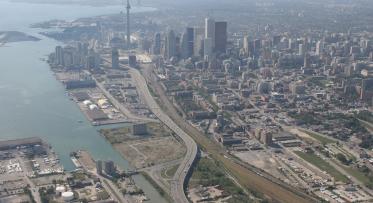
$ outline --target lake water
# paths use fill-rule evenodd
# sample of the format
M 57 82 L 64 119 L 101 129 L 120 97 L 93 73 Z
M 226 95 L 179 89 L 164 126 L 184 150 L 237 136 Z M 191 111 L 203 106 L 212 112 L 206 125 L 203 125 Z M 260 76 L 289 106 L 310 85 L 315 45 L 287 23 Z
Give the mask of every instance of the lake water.
M 55 19 L 72 20 L 76 18 L 118 13 L 123 9 L 117 6 L 97 7 L 73 5 L 60 5 L 17 3 L 0 0 L 0 31 L 21 31 L 43 39 L 37 42 L 22 42 L 10 43 L 0 48 L 0 140 L 12 139 L 36 136 L 40 137 L 53 146 L 54 150 L 59 154 L 62 163 L 67 170 L 72 170 L 74 167 L 69 157 L 69 152 L 80 149 L 86 149 L 97 159 L 111 159 L 123 168 L 130 168 L 128 162 L 121 157 L 97 132 L 98 128 L 91 126 L 74 102 L 69 99 L 62 84 L 55 79 L 46 62 L 39 60 L 45 58 L 49 53 L 53 52 L 56 45 L 61 44 L 56 41 L 36 34 L 42 30 L 30 28 L 29 24 Z M 140 187 L 144 189 L 147 196 L 151 198 L 151 202 L 158 203 L 166 202 L 142 176 L 136 176 L 135 180 Z M 133 8 L 132 12 L 152 10 L 151 8 Z

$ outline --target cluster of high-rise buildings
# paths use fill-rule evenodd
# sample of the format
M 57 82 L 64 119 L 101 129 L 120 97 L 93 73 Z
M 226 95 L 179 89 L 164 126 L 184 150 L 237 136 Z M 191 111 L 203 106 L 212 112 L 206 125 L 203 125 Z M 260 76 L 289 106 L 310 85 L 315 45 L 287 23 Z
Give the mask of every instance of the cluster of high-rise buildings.
M 82 68 L 95 69 L 99 68 L 100 62 L 101 62 L 100 55 L 94 51 L 95 50 L 89 48 L 89 44 L 87 43 L 82 43 L 78 42 L 75 46 L 65 46 L 67 47 L 57 46 L 55 49 L 55 53 L 51 55 L 50 61 L 56 66 L 61 66 L 67 69 L 80 69 Z
M 223 21 L 216 21 L 211 18 L 206 18 L 204 27 L 188 27 L 180 34 L 176 33 L 173 29 L 169 29 L 164 35 L 163 37 L 161 33 L 156 33 L 154 37 L 151 50 L 152 54 L 159 55 L 159 54 L 163 55 L 165 60 L 176 59 L 186 59 L 192 57 L 201 57 L 208 61 L 216 57 L 217 55 L 226 53 L 228 37 L 227 32 L 227 22 Z

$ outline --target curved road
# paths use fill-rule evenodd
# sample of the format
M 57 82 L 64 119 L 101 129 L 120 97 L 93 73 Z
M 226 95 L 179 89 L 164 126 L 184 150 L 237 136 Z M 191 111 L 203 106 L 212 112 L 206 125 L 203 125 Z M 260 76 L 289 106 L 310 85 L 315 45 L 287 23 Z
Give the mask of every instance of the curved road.
M 150 109 L 158 118 L 161 121 L 167 126 L 181 138 L 185 144 L 187 148 L 187 152 L 178 169 L 175 174 L 171 183 L 171 196 L 176 203 L 190 203 L 185 194 L 184 186 L 186 179 L 197 156 L 198 150 L 197 145 L 193 139 L 186 133 L 167 115 L 162 111 L 157 103 L 151 94 L 149 90 L 145 79 L 137 69 L 131 68 L 129 72 L 133 78 L 135 82 L 139 92 L 144 96 L 145 101 Z

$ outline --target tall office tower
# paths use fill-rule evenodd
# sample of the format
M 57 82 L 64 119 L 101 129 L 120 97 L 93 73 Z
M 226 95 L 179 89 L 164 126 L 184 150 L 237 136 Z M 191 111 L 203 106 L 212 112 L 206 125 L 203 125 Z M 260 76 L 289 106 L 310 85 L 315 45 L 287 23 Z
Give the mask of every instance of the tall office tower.
M 116 49 L 112 49 L 112 68 L 114 69 L 118 69 L 119 67 L 119 51 Z
M 289 38 L 288 41 L 288 49 L 292 50 L 294 47 L 294 42 L 292 38 Z
M 189 57 L 193 56 L 194 50 L 194 28 L 188 27 L 187 29 L 186 27 L 187 39 L 187 53 L 188 57 Z
M 249 37 L 247 34 L 245 37 L 244 35 L 243 42 L 243 47 L 245 54 L 247 54 L 248 56 L 249 52 L 249 48 L 250 50 L 249 45 L 250 47 L 249 42 Z
M 126 36 L 127 42 L 127 49 L 130 49 L 131 45 L 130 32 L 130 11 L 131 7 L 129 1 L 130 0 L 127 0 L 127 4 L 126 8 L 127 12 L 127 38 Z
M 372 101 L 373 95 L 373 78 L 366 78 L 368 79 L 363 79 L 362 82 L 360 95 L 360 99 L 367 101 Z
M 86 64 L 91 66 L 87 66 L 90 68 L 97 69 L 100 67 L 101 62 L 101 58 L 99 54 L 97 53 L 92 53 L 94 54 L 90 54 L 87 58 L 90 58 L 92 64 Z
M 204 57 L 206 61 L 208 61 L 212 58 L 213 52 L 213 40 L 210 38 L 205 38 L 204 41 Z
M 306 69 L 310 68 L 310 56 L 307 52 L 304 56 L 304 63 L 303 67 Z
M 172 30 L 170 30 L 167 34 L 165 42 L 165 59 L 167 60 L 177 55 L 176 50 L 177 50 L 176 43 L 176 36 L 174 31 Z
M 74 50 L 70 47 L 66 47 L 63 51 L 63 59 L 61 64 L 59 65 L 63 65 L 67 67 L 70 67 L 74 65 Z
M 219 53 L 226 53 L 227 43 L 227 22 L 216 22 L 215 25 L 215 39 L 214 46 L 213 46 L 215 51 Z
M 260 54 L 261 44 L 261 40 L 259 39 L 255 39 L 254 42 L 253 46 L 254 44 L 254 55 L 257 56 Z
M 56 65 L 64 65 L 64 52 L 62 47 L 60 46 L 56 46 L 55 51 L 55 61 Z
M 203 49 L 204 49 L 203 45 L 203 41 L 205 37 L 205 29 L 202 27 L 195 27 L 194 30 L 194 48 L 193 50 L 194 56 L 198 56 L 203 57 Z
M 305 49 L 304 44 L 299 44 L 298 55 L 304 56 L 306 52 Z
M 318 41 L 316 44 L 316 55 L 320 56 L 323 52 L 323 45 L 322 41 Z
M 161 35 L 160 33 L 156 33 L 154 37 L 153 47 L 152 51 L 154 55 L 159 55 L 161 52 Z
M 181 36 L 180 36 L 177 34 L 174 35 L 176 36 L 175 41 L 176 49 L 175 56 L 180 56 L 181 49 L 180 45 L 181 41 Z
M 277 36 L 273 36 L 272 41 L 272 46 L 276 46 L 277 45 L 281 42 L 281 38 L 283 38 L 279 35 L 275 35 Z
M 188 39 L 187 34 L 188 33 L 184 32 L 181 37 L 180 44 L 180 55 L 182 59 L 184 59 L 188 58 Z
M 105 161 L 104 166 L 104 170 L 107 175 L 114 175 L 116 173 L 116 169 L 113 161 Z
M 205 38 L 211 38 L 211 39 L 214 44 L 215 40 L 215 20 L 210 18 L 206 18 L 205 21 Z M 214 45 L 212 45 L 213 47 L 214 50 Z

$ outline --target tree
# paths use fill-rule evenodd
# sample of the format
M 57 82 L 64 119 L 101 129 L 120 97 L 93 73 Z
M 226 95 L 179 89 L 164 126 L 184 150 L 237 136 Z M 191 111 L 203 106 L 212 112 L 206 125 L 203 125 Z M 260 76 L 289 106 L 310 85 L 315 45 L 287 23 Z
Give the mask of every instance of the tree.
M 349 165 L 351 161 L 346 158 L 346 156 L 341 153 L 338 153 L 336 156 L 337 159 L 341 162 L 346 165 Z

